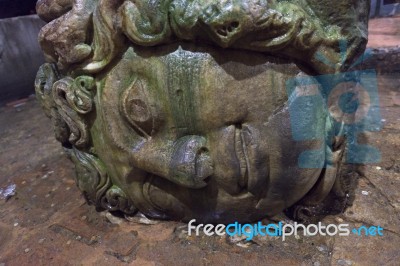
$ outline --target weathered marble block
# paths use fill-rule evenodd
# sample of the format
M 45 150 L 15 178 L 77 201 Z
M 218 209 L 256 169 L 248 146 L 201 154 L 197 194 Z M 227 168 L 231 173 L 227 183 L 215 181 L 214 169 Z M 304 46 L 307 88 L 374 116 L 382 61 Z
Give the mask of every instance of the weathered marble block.
M 306 221 L 324 214 L 342 211 L 349 201 L 352 179 L 345 164 L 346 134 L 339 134 L 338 118 L 329 112 L 332 103 L 327 102 L 321 110 L 312 100 L 297 117 L 291 110 L 304 96 L 318 94 L 318 75 L 343 73 L 363 53 L 367 40 L 367 20 L 370 1 L 340 0 L 336 1 L 294 0 L 289 1 L 251 0 L 240 1 L 172 0 L 139 1 L 119 0 L 38 0 L 37 12 L 48 24 L 41 30 L 39 41 L 48 61 L 39 70 L 35 85 L 38 98 L 53 124 L 56 137 L 76 166 L 76 182 L 89 203 L 104 209 L 132 214 L 139 211 L 150 217 L 185 221 L 195 219 L 199 222 L 255 221 L 284 211 L 293 218 Z M 306 125 L 318 137 L 300 141 L 294 134 L 293 127 Z M 291 93 L 290 81 L 300 77 L 308 77 L 316 82 L 312 89 L 296 84 L 295 93 Z M 298 158 L 307 150 L 321 150 L 308 159 L 318 163 L 316 167 L 303 167 Z M 338 85 L 333 78 L 331 87 Z

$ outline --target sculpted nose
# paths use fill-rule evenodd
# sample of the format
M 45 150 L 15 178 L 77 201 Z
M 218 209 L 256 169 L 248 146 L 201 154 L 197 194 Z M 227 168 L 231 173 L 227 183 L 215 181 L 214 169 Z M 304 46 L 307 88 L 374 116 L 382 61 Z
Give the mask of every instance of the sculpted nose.
M 226 39 L 227 43 L 230 39 L 233 39 L 234 35 L 238 32 L 239 22 L 237 21 L 229 21 L 229 20 L 223 23 L 219 23 L 211 27 L 216 34 L 217 35 L 223 40 Z
M 181 185 L 196 188 L 200 188 L 206 186 L 206 182 L 203 181 L 213 173 L 213 165 L 207 149 L 205 145 L 206 140 L 202 137 L 196 136 L 186 136 L 177 140 L 175 144 L 169 168 L 170 172 L 168 176 Z
M 237 5 L 229 6 L 221 6 L 221 3 L 215 3 L 217 4 L 212 4 L 205 9 L 199 19 L 202 25 L 219 44 L 223 47 L 227 47 L 237 39 L 240 37 L 240 33 L 243 32 L 243 28 L 247 25 L 246 21 L 249 19 L 247 14 L 244 11 L 242 7 Z
M 173 142 L 162 140 L 152 139 L 139 146 L 132 154 L 133 165 L 138 168 L 166 179 L 178 185 L 190 188 L 201 188 L 207 185 L 206 179 L 214 173 L 213 164 L 206 145 L 206 138 L 194 135 L 188 135 L 180 138 Z

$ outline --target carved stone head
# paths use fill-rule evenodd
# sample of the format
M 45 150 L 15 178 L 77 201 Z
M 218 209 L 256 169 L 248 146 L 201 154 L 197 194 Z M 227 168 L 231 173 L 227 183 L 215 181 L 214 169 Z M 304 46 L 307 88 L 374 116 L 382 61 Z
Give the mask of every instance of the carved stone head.
M 203 222 L 253 221 L 285 211 L 297 218 L 342 209 L 347 191 L 346 176 L 341 169 L 343 155 L 346 151 L 345 136 L 335 137 L 332 117 L 326 112 L 313 113 L 311 117 L 316 130 L 326 141 L 315 140 L 297 141 L 291 129 L 294 122 L 288 108 L 301 94 L 292 97 L 287 90 L 287 81 L 296 77 L 338 73 L 345 70 L 365 50 L 369 1 L 259 0 L 238 1 L 178 0 L 133 1 L 127 0 L 38 0 L 37 12 L 48 23 L 40 32 L 39 40 L 48 61 L 39 70 L 36 82 L 37 95 L 46 113 L 52 120 L 56 137 L 61 142 L 76 167 L 76 181 L 89 203 L 113 211 L 120 211 L 130 214 L 139 211 L 151 217 L 181 220 L 196 219 Z M 298 165 L 298 159 L 302 151 L 322 148 L 323 166 L 308 169 Z M 344 53 L 340 46 L 344 41 L 347 48 Z

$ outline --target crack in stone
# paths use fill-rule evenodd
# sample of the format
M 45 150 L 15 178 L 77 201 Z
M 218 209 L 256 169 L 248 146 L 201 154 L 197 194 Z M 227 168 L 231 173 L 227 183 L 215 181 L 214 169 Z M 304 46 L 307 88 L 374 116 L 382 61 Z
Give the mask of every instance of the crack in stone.
M 110 251 L 106 251 L 104 252 L 105 254 L 110 255 L 116 258 L 122 262 L 126 263 L 130 263 L 136 259 L 136 255 L 137 251 L 140 246 L 140 243 L 136 243 L 126 254 L 118 253 L 120 252 Z
M 364 178 L 368 181 L 369 185 L 370 185 L 375 189 L 376 189 L 381 196 L 384 197 L 387 202 L 394 210 L 397 215 L 399 215 L 397 208 L 395 207 L 387 195 L 377 186 L 366 176 L 363 176 L 363 178 Z
M 83 243 L 89 246 L 92 246 L 98 243 L 99 242 L 98 237 L 94 237 L 90 238 L 83 236 L 64 226 L 58 224 L 54 224 L 50 226 L 49 225 L 49 229 L 58 234 L 59 234 L 63 235 L 72 240 L 75 240 Z

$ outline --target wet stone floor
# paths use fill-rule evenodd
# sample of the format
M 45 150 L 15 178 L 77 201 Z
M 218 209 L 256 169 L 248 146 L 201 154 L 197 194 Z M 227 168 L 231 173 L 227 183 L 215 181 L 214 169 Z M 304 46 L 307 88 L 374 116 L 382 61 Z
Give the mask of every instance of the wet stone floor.
M 9 265 L 128 265 L 280 265 L 400 265 L 400 259 L 400 107 L 400 77 L 391 75 L 379 78 L 380 101 L 383 126 L 381 131 L 370 134 L 369 142 L 382 152 L 382 160 L 379 164 L 367 165 L 358 181 L 354 203 L 342 215 L 325 217 L 322 223 L 349 223 L 350 227 L 378 225 L 384 228 L 383 236 L 359 236 L 352 234 L 346 237 L 340 236 L 288 237 L 286 241 L 273 237 L 256 237 L 248 243 L 242 239 L 216 236 L 188 236 L 186 224 L 176 222 L 154 222 L 138 216 L 128 221 L 104 212 L 96 212 L 92 206 L 88 206 L 75 185 L 73 165 L 65 156 L 61 147 L 54 139 L 50 121 L 42 112 L 36 100 L 31 99 L 24 104 L 0 108 L 0 266 Z

